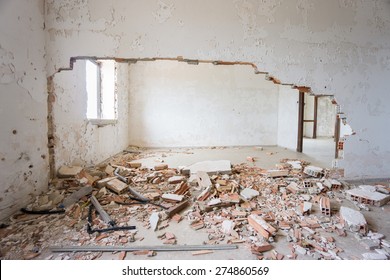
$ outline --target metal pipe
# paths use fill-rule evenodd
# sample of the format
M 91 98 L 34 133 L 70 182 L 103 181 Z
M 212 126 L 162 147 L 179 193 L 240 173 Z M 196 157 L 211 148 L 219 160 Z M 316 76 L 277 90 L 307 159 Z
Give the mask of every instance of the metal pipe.
M 230 250 L 239 248 L 237 245 L 232 245 L 229 244 L 225 245 L 187 245 L 165 246 L 141 246 L 137 247 L 115 246 L 58 246 L 49 247 L 52 252 L 109 252 L 124 251 L 128 252 L 135 251 L 142 251 L 146 250 L 151 251 L 187 251 L 210 250 Z

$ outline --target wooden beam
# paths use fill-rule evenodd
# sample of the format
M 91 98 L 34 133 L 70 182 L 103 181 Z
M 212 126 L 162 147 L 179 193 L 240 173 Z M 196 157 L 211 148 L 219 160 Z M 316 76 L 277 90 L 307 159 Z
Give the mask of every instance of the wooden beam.
M 298 131 L 297 148 L 297 152 L 298 152 L 302 153 L 303 149 L 303 142 L 304 122 L 304 93 L 303 91 L 299 91 L 299 97 L 298 120 Z
M 314 116 L 313 133 L 313 139 L 316 139 L 317 137 L 317 132 L 318 116 L 318 96 L 315 96 L 314 99 Z

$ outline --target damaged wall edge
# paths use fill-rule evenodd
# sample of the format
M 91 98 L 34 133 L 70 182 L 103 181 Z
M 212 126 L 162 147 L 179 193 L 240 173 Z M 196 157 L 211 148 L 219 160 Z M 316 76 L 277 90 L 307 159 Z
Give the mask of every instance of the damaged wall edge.
M 56 177 L 55 162 L 55 152 L 54 148 L 55 142 L 55 129 L 53 113 L 53 103 L 55 102 L 54 85 L 53 78 L 54 80 L 54 75 L 47 77 L 47 108 L 48 114 L 47 118 L 48 130 L 47 134 L 48 140 L 48 144 L 49 166 L 49 179 L 53 179 Z
M 224 65 L 222 66 L 231 65 L 245 65 L 250 66 L 254 69 L 254 74 L 261 74 L 265 75 L 265 79 L 272 82 L 277 85 L 286 86 L 299 92 L 303 92 L 315 96 L 321 96 L 324 94 L 317 94 L 312 91 L 311 87 L 302 85 L 298 85 L 289 83 L 285 83 L 265 71 L 260 71 L 255 63 L 243 61 L 233 61 L 211 60 L 201 60 L 190 58 L 186 58 L 182 56 L 172 57 L 147 57 L 129 58 L 110 56 L 106 56 L 102 57 L 98 56 L 74 56 L 69 59 L 69 67 L 65 67 L 59 68 L 57 72 L 51 76 L 51 81 L 55 75 L 63 71 L 70 71 L 74 69 L 74 65 L 76 61 L 91 60 L 113 60 L 118 63 L 136 64 L 137 62 L 170 61 L 184 62 L 188 64 L 196 65 L 201 64 Z M 55 141 L 52 137 L 55 133 L 54 129 L 55 129 L 53 122 L 53 117 L 49 117 L 48 120 L 51 124 L 49 127 L 50 130 L 48 134 L 49 140 Z M 55 156 L 53 150 L 51 153 L 51 165 L 55 167 Z M 54 100 L 54 92 L 52 92 L 48 94 L 51 96 L 50 100 Z M 49 114 L 50 116 L 52 109 L 52 105 L 48 104 Z M 51 170 L 50 174 L 53 176 L 55 170 Z M 340 160 L 340 158 L 336 158 L 336 160 Z

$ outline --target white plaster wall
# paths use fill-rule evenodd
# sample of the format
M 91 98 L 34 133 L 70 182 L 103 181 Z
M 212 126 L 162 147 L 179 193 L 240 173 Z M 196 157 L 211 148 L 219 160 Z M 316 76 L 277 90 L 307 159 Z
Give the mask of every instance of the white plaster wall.
M 346 143 L 345 158 L 339 165 L 345 168 L 346 177 L 381 177 L 390 176 L 390 133 L 384 132 L 382 128 L 388 126 L 390 115 L 390 40 L 390 4 L 388 0 L 328 0 L 271 0 L 267 1 L 247 0 L 201 0 L 197 1 L 183 0 L 139 0 L 131 1 L 121 0 L 113 1 L 97 0 L 91 1 L 73 0 L 61 1 L 47 0 L 47 45 L 48 71 L 51 75 L 60 67 L 68 66 L 70 56 L 87 55 L 129 57 L 175 57 L 180 55 L 189 58 L 236 61 L 240 60 L 254 62 L 262 71 L 268 71 L 285 83 L 310 86 L 315 93 L 333 94 L 342 106 L 352 128 L 356 131 L 356 135 L 349 137 Z
M 336 116 L 336 107 L 331 102 L 331 97 L 319 97 L 318 100 L 318 109 L 317 114 L 318 118 L 317 129 L 317 136 L 320 137 L 334 137 L 335 122 Z
M 0 134 L 0 221 L 2 221 L 32 200 L 33 196 L 48 188 L 48 170 L 47 129 L 47 100 L 45 56 L 44 10 L 43 1 L 13 0 L 2 0 L 0 4 Z
M 87 95 L 85 83 L 85 60 L 79 60 L 74 63 L 74 67 L 72 71 L 63 71 L 55 75 L 54 80 L 54 88 L 55 100 L 53 104 L 53 109 L 55 144 L 55 157 L 56 171 L 62 165 L 81 165 L 96 164 L 121 151 L 128 146 L 128 63 L 116 63 L 117 71 L 118 120 L 116 124 L 112 124 L 100 127 L 88 121 L 86 117 L 87 103 Z
M 130 65 L 129 78 L 130 82 L 129 137 L 131 145 L 151 147 L 206 146 L 276 145 L 277 139 L 278 87 L 266 80 L 264 75 L 255 75 L 253 67 L 240 65 L 226 66 L 209 64 L 190 65 L 184 62 L 170 61 L 155 61 L 151 62 L 139 62 Z
M 291 89 L 291 87 L 285 86 L 279 86 L 278 114 L 278 140 L 277 145 L 283 147 L 290 149 L 295 151 L 297 147 L 298 127 L 298 102 L 299 94 L 297 90 Z

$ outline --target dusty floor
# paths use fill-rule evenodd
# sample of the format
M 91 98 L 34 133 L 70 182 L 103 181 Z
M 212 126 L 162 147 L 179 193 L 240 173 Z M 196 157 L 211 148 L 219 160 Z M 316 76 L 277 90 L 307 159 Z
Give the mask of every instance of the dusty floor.
M 206 202 L 198 202 L 197 197 L 202 190 L 195 184 L 189 184 L 189 191 L 185 194 L 191 205 L 179 213 L 181 220 L 165 219 L 162 208 L 148 204 L 123 205 L 122 202 L 129 202 L 127 194 L 117 195 L 104 188 L 94 185 L 94 194 L 106 210 L 119 226 L 136 226 L 136 230 L 88 234 L 86 230 L 89 198 L 85 197 L 67 210 L 66 214 L 44 215 L 16 214 L 11 220 L 8 227 L 0 229 L 1 259 L 148 259 L 229 259 L 362 259 L 362 254 L 376 251 L 367 249 L 359 243 L 366 237 L 349 231 L 337 230 L 341 226 L 338 211 L 341 205 L 356 209 L 360 207 L 346 199 L 343 190 L 310 194 L 305 198 L 314 203 L 310 215 L 300 215 L 296 210 L 305 194 L 284 193 L 278 190 L 285 188 L 292 181 L 300 182 L 307 176 L 298 171 L 289 169 L 289 176 L 281 178 L 270 178 L 261 174 L 265 170 L 272 169 L 284 159 L 298 159 L 316 166 L 330 168 L 334 145 L 332 141 L 324 140 L 325 145 L 319 145 L 308 140 L 303 154 L 276 147 L 158 149 L 144 150 L 140 153 L 124 153 L 96 167 L 87 168 L 85 173 L 76 179 L 64 179 L 54 182 L 48 194 L 43 194 L 30 208 L 40 206 L 51 199 L 57 202 L 80 188 L 84 184 L 92 184 L 94 179 L 108 176 L 106 167 L 108 163 L 124 166 L 130 161 L 142 163 L 142 169 L 133 170 L 126 176 L 133 178 L 131 186 L 144 195 L 171 193 L 181 184 L 168 184 L 167 179 L 178 174 L 177 168 L 205 160 L 230 160 L 233 165 L 233 173 L 229 175 L 210 176 L 214 183 L 225 179 L 230 190 L 212 193 Z M 50 251 L 50 246 L 120 246 L 135 247 L 150 246 L 201 245 L 236 244 L 239 248 L 231 250 L 212 250 L 196 256 L 191 251 L 169 252 L 124 252 L 91 253 L 87 252 L 55 253 Z M 370 231 L 383 234 L 388 241 L 390 236 L 390 203 L 381 207 L 368 206 L 369 211 L 361 209 Z M 206 211 L 199 206 L 219 196 L 239 193 L 244 188 L 252 188 L 259 191 L 259 195 L 247 201 L 241 199 L 238 203 L 232 203 L 215 207 Z M 247 224 L 247 218 L 252 212 L 261 215 L 278 230 L 268 241 Z M 331 199 L 332 217 L 324 216 L 314 200 L 317 195 L 327 196 Z M 162 214 L 156 232 L 150 228 L 149 218 L 154 211 Z M 93 218 L 94 227 L 108 228 L 95 212 Z M 224 232 L 222 224 L 226 220 L 232 221 L 234 225 L 231 231 Z M 151 169 L 162 163 L 168 164 L 169 169 L 156 172 Z M 264 252 L 255 247 L 268 242 L 273 248 Z M 171 208 L 175 203 L 161 200 L 159 196 L 155 202 Z M 389 188 L 389 179 L 381 182 L 369 182 L 373 185 L 380 184 Z M 305 248 L 306 254 L 299 253 L 295 246 Z M 200 230 L 193 226 L 199 222 L 203 223 Z M 160 179 L 152 184 L 150 180 L 153 176 Z M 352 187 L 349 183 L 344 182 L 344 189 Z M 330 172 L 331 176 L 338 177 L 338 172 Z M 280 225 L 282 221 L 287 222 L 287 228 Z M 315 178 L 306 178 L 310 180 L 319 181 Z M 355 182 L 356 185 L 367 182 Z M 383 249 L 389 251 L 387 247 L 382 246 Z

